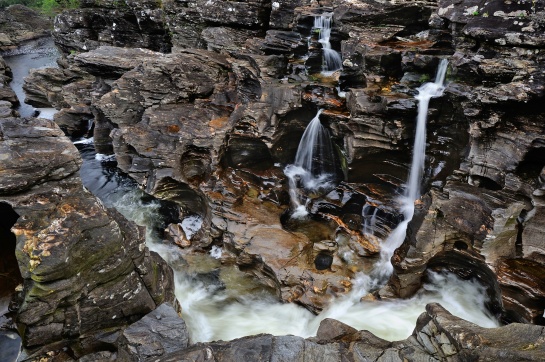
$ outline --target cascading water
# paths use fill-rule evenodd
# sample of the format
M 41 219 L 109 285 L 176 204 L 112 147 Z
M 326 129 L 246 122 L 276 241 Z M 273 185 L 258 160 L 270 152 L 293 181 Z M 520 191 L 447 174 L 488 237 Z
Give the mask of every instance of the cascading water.
M 309 199 L 306 195 L 330 188 L 336 171 L 335 164 L 334 149 L 328 129 L 322 125 L 319 118 L 324 109 L 320 109 L 305 130 L 299 144 L 294 164 L 288 165 L 284 171 L 289 180 L 289 191 L 294 210 L 292 217 L 298 218 L 308 214 L 306 207 Z M 299 193 L 300 186 L 303 189 L 304 193 Z
M 175 271 L 176 295 L 182 306 L 183 314 L 194 342 L 231 339 L 261 333 L 280 335 L 290 334 L 306 337 L 315 335 L 322 320 L 326 318 L 335 318 L 360 330 L 368 330 L 380 337 L 389 340 L 398 340 L 408 337 L 414 328 L 417 317 L 423 312 L 425 303 L 438 302 L 454 314 L 485 327 L 494 327 L 498 323 L 486 313 L 484 288 L 475 282 L 461 281 L 454 275 L 430 273 L 430 281 L 419 294 L 410 299 L 384 302 L 369 302 L 360 300 L 377 280 L 376 276 L 368 277 L 361 276 L 354 280 L 353 291 L 348 296 L 334 300 L 318 317 L 301 307 L 290 303 L 281 303 L 265 292 L 247 292 L 256 286 L 251 278 L 245 277 L 235 268 L 221 268 L 222 280 L 228 285 L 225 289 L 203 282 L 188 271 L 188 263 L 182 257 L 180 249 L 175 245 L 164 243 L 153 232 L 161 221 L 159 214 L 159 201 L 142 201 L 142 191 L 135 189 L 131 191 L 125 190 L 114 196 L 116 208 L 129 219 L 140 225 L 146 226 L 148 247 L 162 256 Z M 324 172 L 314 162 L 317 156 L 310 144 L 319 142 L 309 134 L 323 132 L 319 119 L 319 112 L 308 127 L 308 134 L 291 168 L 305 170 L 298 174 L 308 176 L 311 183 Z M 220 267 L 220 261 L 211 256 L 195 256 L 200 267 L 212 271 Z M 83 162 L 98 165 L 105 165 L 89 155 Z M 81 173 L 84 180 L 90 176 L 84 166 Z M 109 198 L 112 193 L 108 191 L 102 194 Z M 398 231 L 404 239 L 405 229 Z M 213 252 L 216 257 L 219 252 L 216 247 Z M 105 191 L 108 187 L 102 186 L 98 188 Z M 304 166 L 308 159 L 311 165 Z M 116 175 L 113 179 L 119 181 Z M 377 264 L 377 269 L 383 268 Z
M 392 232 L 386 240 L 381 246 L 381 267 L 377 271 L 384 277 L 388 277 L 392 272 L 392 267 L 390 260 L 394 252 L 402 243 L 406 235 L 407 226 L 412 219 L 414 214 L 414 203 L 420 196 L 420 188 L 425 165 L 426 127 L 426 122 L 430 99 L 436 97 L 440 97 L 445 89 L 444 85 L 444 81 L 448 64 L 447 59 L 442 59 L 439 65 L 435 81 L 426 83 L 418 88 L 418 93 L 415 98 L 418 100 L 418 107 L 417 122 L 411 167 L 408 180 L 405 191 L 404 196 L 400 198 L 401 212 L 404 219 Z
M 315 29 L 318 29 L 319 33 L 319 42 L 321 43 L 323 52 L 324 64 L 323 71 L 332 72 L 342 68 L 342 60 L 340 54 L 331 47 L 330 39 L 331 33 L 331 28 L 333 20 L 332 17 L 333 13 L 326 13 L 315 17 L 314 26 Z

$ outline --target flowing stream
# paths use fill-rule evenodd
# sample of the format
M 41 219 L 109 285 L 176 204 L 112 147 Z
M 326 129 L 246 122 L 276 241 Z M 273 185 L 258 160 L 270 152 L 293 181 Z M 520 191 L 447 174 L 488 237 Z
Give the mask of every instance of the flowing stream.
M 406 228 L 414 210 L 414 201 L 418 195 L 421 170 L 423 166 L 425 142 L 425 123 L 429 98 L 441 95 L 443 74 L 435 83 L 423 85 L 419 90 L 418 99 L 420 103 L 415 150 L 413 165 L 402 212 L 406 218 L 383 244 L 383 257 L 370 275 L 359 275 L 354 281 L 353 291 L 346 296 L 336 300 L 318 316 L 299 306 L 279 302 L 251 278 L 234 267 L 222 267 L 216 258 L 222 251 L 216 247 L 210 255 L 194 256 L 193 265 L 199 265 L 199 270 L 192 269 L 184 259 L 178 247 L 161 241 L 153 232 L 160 223 L 160 202 L 149 197 L 136 187 L 135 182 L 117 170 L 111 160 L 95 154 L 91 139 L 76 142 L 84 161 L 80 173 L 85 186 L 102 200 L 106 206 L 114 206 L 129 219 L 146 228 L 146 240 L 149 248 L 159 253 L 174 269 L 176 283 L 176 295 L 182 306 L 183 316 L 188 326 L 193 342 L 219 340 L 229 340 L 239 337 L 261 333 L 280 335 L 291 334 L 306 337 L 315 335 L 321 321 L 325 318 L 335 318 L 361 330 L 366 329 L 387 340 L 399 340 L 408 337 L 414 328 L 417 317 L 424 311 L 425 304 L 437 301 L 454 314 L 485 327 L 497 326 L 497 322 L 486 312 L 484 288 L 475 282 L 461 280 L 451 274 L 430 274 L 431 283 L 426 285 L 415 297 L 405 300 L 379 301 L 361 301 L 361 297 L 381 283 L 389 272 L 384 270 L 389 264 L 389 256 L 405 236 Z M 302 168 L 310 148 L 307 144 L 300 160 L 295 162 L 296 167 Z M 313 120 L 315 129 L 309 132 L 322 133 L 319 112 Z M 323 171 L 313 171 L 313 165 L 305 169 L 313 177 L 320 177 Z M 218 270 L 225 289 L 214 281 L 218 279 L 214 273 Z M 313 186 L 311 181 L 306 187 Z
M 25 99 L 25 93 L 23 89 L 24 79 L 29 73 L 30 69 L 37 69 L 45 67 L 57 67 L 56 59 L 60 56 L 52 38 L 47 37 L 28 42 L 14 50 L 3 53 L 2 55 L 5 61 L 12 71 L 13 78 L 9 85 L 14 91 L 20 103 L 17 109 L 22 117 L 31 117 L 38 111 L 41 118 L 53 119 L 53 114 L 57 111 L 53 108 L 36 108 L 23 102 Z

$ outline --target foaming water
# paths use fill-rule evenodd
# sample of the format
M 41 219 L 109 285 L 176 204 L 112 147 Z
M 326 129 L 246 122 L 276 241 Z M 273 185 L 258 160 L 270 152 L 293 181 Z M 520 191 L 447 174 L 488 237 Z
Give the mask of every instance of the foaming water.
M 464 281 L 451 274 L 430 273 L 429 277 L 430 283 L 425 285 L 420 293 L 408 300 L 377 301 L 360 301 L 360 293 L 370 287 L 370 277 L 362 275 L 354 281 L 354 292 L 336 300 L 318 316 L 295 304 L 280 303 L 271 295 L 263 291 L 249 292 L 243 291 L 251 288 L 252 281 L 238 274 L 231 277 L 233 285 L 223 289 L 215 285 L 200 280 L 189 273 L 187 264 L 182 258 L 178 246 L 161 242 L 151 231 L 157 221 L 158 202 L 142 203 L 138 191 L 124 195 L 117 201 L 116 208 L 127 217 L 142 225 L 147 226 L 147 244 L 150 249 L 158 253 L 174 268 L 176 286 L 176 296 L 182 307 L 182 315 L 187 324 L 193 342 L 203 342 L 217 340 L 229 340 L 245 336 L 266 333 L 277 335 L 285 335 L 290 334 L 305 337 L 315 336 L 320 323 L 324 318 L 335 318 L 360 330 L 368 330 L 380 337 L 389 340 L 400 340 L 406 338 L 412 333 L 417 319 L 427 303 L 438 302 L 454 314 L 484 327 L 495 327 L 498 323 L 486 311 L 485 304 L 486 300 L 484 287 L 475 282 Z M 199 261 L 200 265 L 210 263 L 212 270 L 217 265 L 212 256 L 203 255 Z M 224 276 L 224 280 L 229 280 L 230 276 Z
M 334 153 L 334 149 L 328 129 L 321 125 L 320 116 L 324 109 L 320 109 L 305 130 L 299 144 L 294 164 L 286 166 L 284 172 L 289 180 L 289 191 L 294 211 L 291 217 L 298 218 L 305 217 L 308 213 L 306 207 L 309 200 L 307 195 L 320 192 L 322 190 L 329 189 L 333 186 L 333 182 L 335 170 Z
M 452 313 L 458 316 L 484 327 L 494 327 L 498 325 L 494 318 L 485 309 L 486 297 L 485 289 L 476 282 L 462 280 L 451 274 L 429 273 L 429 283 L 414 297 L 406 300 L 374 301 L 361 300 L 368 290 L 375 288 L 373 279 L 366 275 L 360 275 L 355 279 L 353 292 L 342 298 L 336 300 L 318 316 L 299 306 L 292 304 L 281 303 L 265 291 L 247 291 L 253 287 L 252 280 L 244 276 L 234 268 L 230 271 L 231 275 L 222 275 L 222 280 L 232 280 L 224 289 L 200 279 L 190 272 L 187 262 L 182 258 L 180 250 L 177 246 L 160 241 L 152 231 L 159 221 L 158 212 L 160 205 L 158 201 L 142 202 L 142 191 L 136 189 L 118 198 L 115 207 L 128 218 L 147 228 L 147 246 L 162 256 L 174 269 L 176 285 L 176 296 L 182 307 L 182 315 L 188 326 L 193 342 L 200 342 L 231 339 L 261 333 L 280 335 L 290 334 L 305 337 L 315 336 L 322 319 L 335 318 L 360 330 L 368 330 L 385 340 L 402 340 L 412 333 L 418 316 L 423 312 L 427 303 L 436 302 L 440 303 Z M 220 263 L 211 256 L 202 255 L 197 262 L 205 270 L 214 270 Z M 209 263 L 208 269 L 203 265 Z

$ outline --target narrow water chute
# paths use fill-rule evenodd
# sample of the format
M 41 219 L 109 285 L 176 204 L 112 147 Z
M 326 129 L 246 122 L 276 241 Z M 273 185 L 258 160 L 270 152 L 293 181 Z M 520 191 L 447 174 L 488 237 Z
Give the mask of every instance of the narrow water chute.
M 322 46 L 324 63 L 323 71 L 328 72 L 332 72 L 338 70 L 342 68 L 342 59 L 340 55 L 337 51 L 333 49 L 330 42 L 331 32 L 333 20 L 332 13 L 326 13 L 315 17 L 314 28 L 318 30 L 319 34 L 319 42 Z
M 284 171 L 289 180 L 289 189 L 292 206 L 294 210 L 292 217 L 301 217 L 307 215 L 306 205 L 309 199 L 309 195 L 322 192 L 329 189 L 333 186 L 337 171 L 337 164 L 335 154 L 335 149 L 328 129 L 322 125 L 320 119 L 323 109 L 320 109 L 308 125 L 305 130 L 299 144 L 294 163 L 287 166 Z

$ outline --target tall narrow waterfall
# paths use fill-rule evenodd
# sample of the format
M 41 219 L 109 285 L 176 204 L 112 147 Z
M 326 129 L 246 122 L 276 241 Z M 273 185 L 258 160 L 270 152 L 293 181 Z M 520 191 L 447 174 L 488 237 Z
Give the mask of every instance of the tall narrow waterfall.
M 290 195 L 294 209 L 293 217 L 300 217 L 304 216 L 308 213 L 306 209 L 307 197 L 308 193 L 314 193 L 331 185 L 335 174 L 335 152 L 328 129 L 322 125 L 319 117 L 324 109 L 320 109 L 305 130 L 299 144 L 294 164 L 288 165 L 284 171 L 290 182 Z M 300 193 L 302 187 L 304 194 Z
M 340 69 L 342 66 L 342 60 L 340 54 L 336 51 L 332 49 L 330 41 L 332 21 L 332 13 L 325 13 L 320 16 L 315 16 L 314 28 L 319 30 L 319 41 L 322 45 L 324 61 L 324 65 L 323 70 L 331 72 Z
M 439 65 L 435 82 L 429 82 L 424 84 L 417 89 L 419 92 L 415 98 L 419 101 L 418 108 L 417 122 L 411 167 L 409 176 L 404 196 L 401 199 L 401 209 L 404 219 L 390 235 L 382 245 L 381 254 L 381 261 L 382 267 L 379 272 L 385 277 L 390 275 L 392 271 L 390 260 L 394 252 L 402 243 L 405 237 L 408 224 L 412 219 L 414 214 L 414 203 L 420 196 L 420 189 L 425 163 L 426 129 L 426 123 L 429 104 L 431 98 L 438 97 L 442 95 L 445 88 L 443 83 L 445 78 L 448 62 L 446 59 L 442 59 Z

